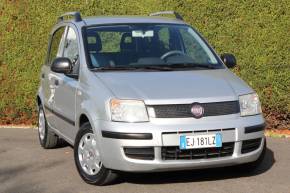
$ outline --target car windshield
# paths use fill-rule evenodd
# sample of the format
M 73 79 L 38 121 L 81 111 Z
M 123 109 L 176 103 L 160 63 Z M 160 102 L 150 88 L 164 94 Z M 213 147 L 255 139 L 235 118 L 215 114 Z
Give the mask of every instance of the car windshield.
M 208 46 L 192 28 L 186 25 L 152 24 L 128 24 L 124 25 L 104 26 L 90 27 L 86 28 L 85 34 L 86 47 L 87 55 L 89 59 L 90 67 L 97 70 L 124 69 L 148 68 L 155 69 L 162 68 L 166 69 L 189 68 L 195 67 L 204 68 L 222 68 L 216 57 Z

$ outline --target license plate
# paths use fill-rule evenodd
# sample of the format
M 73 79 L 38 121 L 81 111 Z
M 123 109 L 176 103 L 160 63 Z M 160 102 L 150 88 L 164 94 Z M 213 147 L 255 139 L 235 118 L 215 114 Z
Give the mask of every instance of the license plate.
M 194 135 L 192 136 L 180 136 L 180 149 L 191 149 L 199 148 L 218 147 L 222 147 L 222 136 L 220 133 L 216 133 L 217 134 Z

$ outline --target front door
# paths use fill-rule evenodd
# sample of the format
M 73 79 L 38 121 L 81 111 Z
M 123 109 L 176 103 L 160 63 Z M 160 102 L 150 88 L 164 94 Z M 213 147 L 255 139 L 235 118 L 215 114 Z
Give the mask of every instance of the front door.
M 64 25 L 56 30 L 50 38 L 49 49 L 46 61 L 41 70 L 41 82 L 43 91 L 44 99 L 44 108 L 47 121 L 48 125 L 53 128 L 54 128 L 53 117 L 54 95 L 55 91 L 55 86 L 54 81 L 52 78 L 54 74 L 50 69 L 51 64 L 55 58 L 62 56 L 65 37 L 66 33 L 66 29 Z
M 71 74 L 65 74 L 55 73 L 53 78 L 55 82 L 54 104 L 53 107 L 54 117 L 54 121 L 55 127 L 59 129 L 67 139 L 73 142 L 75 136 L 77 131 L 75 127 L 76 113 L 76 92 L 79 85 L 78 79 L 79 69 L 79 50 L 77 34 L 73 27 L 71 26 L 67 28 L 67 34 L 65 39 L 63 53 L 63 57 L 69 58 L 73 64 L 73 68 Z

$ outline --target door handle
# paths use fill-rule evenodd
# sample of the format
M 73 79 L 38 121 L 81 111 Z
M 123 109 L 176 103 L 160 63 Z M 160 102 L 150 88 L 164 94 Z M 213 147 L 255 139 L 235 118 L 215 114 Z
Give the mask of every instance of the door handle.
M 56 79 L 55 78 L 54 83 L 57 87 L 59 85 L 59 81 L 60 80 Z

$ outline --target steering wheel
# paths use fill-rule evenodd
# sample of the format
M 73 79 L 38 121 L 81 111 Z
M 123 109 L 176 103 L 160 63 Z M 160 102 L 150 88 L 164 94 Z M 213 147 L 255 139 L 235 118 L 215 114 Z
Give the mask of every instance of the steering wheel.
M 160 59 L 164 60 L 166 58 L 173 55 L 187 55 L 183 52 L 178 50 L 174 50 L 167 52 L 160 57 Z

